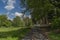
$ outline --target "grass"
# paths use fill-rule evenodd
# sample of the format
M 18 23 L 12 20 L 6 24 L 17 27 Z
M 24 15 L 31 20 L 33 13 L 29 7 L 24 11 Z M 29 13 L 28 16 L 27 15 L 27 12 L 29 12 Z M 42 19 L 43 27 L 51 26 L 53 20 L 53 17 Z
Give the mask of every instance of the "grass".
M 19 40 L 23 38 L 29 31 L 31 29 L 19 27 L 10 27 L 6 28 L 2 27 L 0 29 L 0 40 Z
M 49 34 L 49 38 L 52 40 L 60 40 L 60 34 L 57 34 L 52 32 Z
M 5 38 L 0 38 L 0 40 L 18 40 L 18 38 L 16 37 L 11 38 L 13 37 L 7 37 Z
M 7 32 L 11 31 L 18 30 L 24 27 L 11 27 L 5 28 L 7 27 L 1 27 L 0 30 L 0 32 Z

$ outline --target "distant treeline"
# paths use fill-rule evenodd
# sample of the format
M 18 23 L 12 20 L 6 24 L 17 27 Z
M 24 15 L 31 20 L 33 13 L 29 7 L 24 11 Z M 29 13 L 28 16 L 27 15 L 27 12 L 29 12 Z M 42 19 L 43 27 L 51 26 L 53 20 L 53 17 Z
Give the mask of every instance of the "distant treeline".
M 18 16 L 17 16 L 11 20 L 9 19 L 8 19 L 7 15 L 0 15 L 0 27 L 23 27 L 27 26 L 25 27 L 33 25 L 32 24 L 32 20 L 27 17 L 22 19 Z

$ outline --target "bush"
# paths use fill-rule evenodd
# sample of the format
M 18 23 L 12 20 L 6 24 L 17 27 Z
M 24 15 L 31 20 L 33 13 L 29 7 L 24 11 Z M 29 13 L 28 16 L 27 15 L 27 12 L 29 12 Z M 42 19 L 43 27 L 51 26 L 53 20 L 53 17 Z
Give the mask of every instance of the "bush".
M 52 29 L 60 29 L 60 17 L 58 18 L 53 19 L 52 24 Z

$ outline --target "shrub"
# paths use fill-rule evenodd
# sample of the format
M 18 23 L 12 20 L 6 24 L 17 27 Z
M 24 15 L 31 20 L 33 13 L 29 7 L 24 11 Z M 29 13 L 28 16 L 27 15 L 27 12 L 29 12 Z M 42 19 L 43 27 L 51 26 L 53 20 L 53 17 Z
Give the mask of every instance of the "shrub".
M 60 17 L 58 18 L 53 19 L 52 24 L 52 29 L 60 29 Z

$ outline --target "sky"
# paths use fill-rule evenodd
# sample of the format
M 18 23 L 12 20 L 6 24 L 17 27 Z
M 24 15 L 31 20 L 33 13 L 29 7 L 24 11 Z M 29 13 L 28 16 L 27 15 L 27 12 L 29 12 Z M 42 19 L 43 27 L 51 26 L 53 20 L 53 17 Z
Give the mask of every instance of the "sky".
M 27 8 L 21 8 L 20 2 L 21 4 L 20 0 L 0 0 L 0 16 L 2 14 L 6 14 L 8 17 L 8 19 L 12 19 L 16 16 L 20 16 L 20 17 L 24 14 L 21 12 Z M 30 12 L 26 12 L 27 14 L 25 15 L 29 15 L 29 13 Z M 31 16 L 29 16 L 29 17 L 30 17 Z

